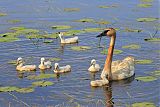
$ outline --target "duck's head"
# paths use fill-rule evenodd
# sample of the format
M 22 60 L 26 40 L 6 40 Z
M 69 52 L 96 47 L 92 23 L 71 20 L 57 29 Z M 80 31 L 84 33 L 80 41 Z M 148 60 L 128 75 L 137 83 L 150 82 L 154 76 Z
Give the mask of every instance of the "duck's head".
M 21 57 L 20 56 L 17 60 L 16 64 L 18 65 L 22 63 L 23 63 L 23 58 Z
M 59 69 L 59 64 L 57 63 L 56 62 L 54 67 L 56 71 L 57 70 Z
M 97 36 L 97 37 L 101 37 L 106 36 L 111 37 L 116 35 L 116 30 L 113 28 L 108 28 L 106 29 L 102 32 L 102 33 Z
M 96 64 L 96 60 L 94 59 L 92 59 L 91 62 L 90 66 L 95 65 Z

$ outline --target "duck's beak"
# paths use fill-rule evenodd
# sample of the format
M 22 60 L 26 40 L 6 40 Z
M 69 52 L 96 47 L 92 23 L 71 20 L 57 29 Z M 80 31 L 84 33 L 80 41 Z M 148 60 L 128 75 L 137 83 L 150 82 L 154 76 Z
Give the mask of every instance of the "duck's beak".
M 106 36 L 106 33 L 110 30 L 106 30 L 104 31 L 100 34 L 97 36 L 95 37 L 101 37 Z

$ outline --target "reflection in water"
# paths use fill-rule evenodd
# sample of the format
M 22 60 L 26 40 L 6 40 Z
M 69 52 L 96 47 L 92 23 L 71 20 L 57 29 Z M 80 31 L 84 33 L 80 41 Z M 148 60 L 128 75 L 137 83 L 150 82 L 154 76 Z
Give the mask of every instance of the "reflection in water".
M 21 79 L 22 79 L 28 76 L 29 75 L 35 75 L 36 72 L 34 71 L 30 72 L 32 71 L 27 72 L 29 71 L 24 72 L 26 71 L 22 72 L 17 72 L 17 77 Z
M 90 81 L 95 80 L 95 73 L 91 73 L 90 71 L 90 80 L 92 80 Z

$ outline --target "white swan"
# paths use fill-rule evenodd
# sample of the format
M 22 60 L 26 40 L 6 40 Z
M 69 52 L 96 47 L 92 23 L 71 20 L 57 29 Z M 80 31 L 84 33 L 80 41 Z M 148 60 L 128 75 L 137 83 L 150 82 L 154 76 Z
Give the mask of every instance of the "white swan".
M 35 71 L 36 69 L 36 65 L 24 65 L 26 66 L 23 65 L 24 63 L 23 59 L 20 57 L 17 59 L 17 65 L 16 70 L 21 71 Z
M 94 73 L 99 71 L 100 69 L 100 68 L 99 64 L 97 64 L 95 59 L 92 59 L 91 61 L 90 68 L 89 66 L 88 71 L 93 72 Z
M 49 69 L 53 66 L 52 65 L 50 61 L 46 61 L 45 63 L 45 58 L 42 57 L 41 60 L 41 62 L 39 66 L 39 69 L 43 70 L 48 69 Z
M 122 60 L 114 61 L 112 63 L 112 59 L 114 48 L 116 36 L 116 30 L 112 28 L 109 28 L 107 29 L 99 35 L 96 37 L 100 37 L 105 36 L 111 37 L 110 46 L 109 44 L 108 52 L 108 56 L 107 56 L 103 71 L 102 70 L 101 76 L 102 80 L 99 80 L 91 81 L 91 86 L 100 86 L 105 85 L 109 83 L 109 81 L 116 80 L 120 80 L 128 78 L 134 75 L 134 57 L 129 56 L 124 59 L 121 61 Z
M 78 36 L 77 36 L 70 38 L 64 39 L 62 31 L 61 33 L 60 31 L 58 35 L 62 44 L 69 44 L 74 43 L 78 43 Z
M 57 63 L 55 63 L 55 67 L 54 72 L 57 73 L 61 73 L 70 72 L 71 70 L 71 66 L 70 65 L 62 66 L 64 67 L 59 67 L 59 64 Z

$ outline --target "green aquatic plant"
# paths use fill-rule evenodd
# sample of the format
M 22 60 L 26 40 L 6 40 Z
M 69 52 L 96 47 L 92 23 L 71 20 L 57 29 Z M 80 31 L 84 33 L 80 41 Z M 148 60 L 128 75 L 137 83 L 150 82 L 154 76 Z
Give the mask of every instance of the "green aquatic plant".
M 22 21 L 20 20 L 17 19 L 13 20 L 8 20 L 9 23 L 18 23 Z
M 17 61 L 18 60 L 11 60 L 7 62 L 9 64 L 16 65 Z
M 27 28 L 20 26 L 18 27 L 11 27 L 10 30 L 18 31 L 21 30 L 25 30 Z
M 114 49 L 113 55 L 114 54 L 121 54 L 123 51 L 122 50 Z M 108 50 L 107 49 L 103 49 L 105 50 L 101 51 L 101 54 L 103 54 L 107 55 L 108 54 Z
M 13 42 L 19 40 L 19 38 L 14 37 L 10 36 L 12 37 L 7 36 L 9 37 L 0 37 L 0 42 Z
M 31 75 L 26 78 L 30 79 L 34 79 L 37 80 L 41 79 L 54 78 L 57 76 L 54 74 L 38 74 L 40 75 L 35 76 L 37 75 Z
M 106 25 L 111 23 L 108 21 L 102 20 L 97 21 L 93 22 L 97 24 L 101 24 Z
M 135 63 L 138 64 L 149 64 L 153 63 L 153 60 L 143 59 L 145 60 L 135 60 Z
M 141 76 L 139 77 L 134 78 L 136 79 L 144 82 L 148 82 L 157 80 L 158 79 L 152 76 Z
M 153 5 L 151 4 L 139 4 L 136 6 L 140 7 L 145 8 L 151 7 Z
M 42 42 L 48 44 L 49 43 L 53 43 L 53 40 L 45 40 Z
M 160 42 L 160 38 L 146 38 L 143 40 L 150 42 Z
M 149 74 L 151 75 L 159 78 L 160 74 L 160 70 L 155 70 L 157 71 L 153 71 Z
M 33 87 L 34 86 L 38 86 L 42 87 L 49 86 L 53 85 L 54 83 L 50 81 L 35 81 L 37 82 L 32 82 Z
M 125 30 L 123 31 L 128 32 L 141 32 L 143 31 L 139 29 L 135 29 L 125 28 Z
M 66 32 L 64 32 L 64 36 L 70 36 L 79 34 L 84 33 L 86 32 L 82 30 L 70 30 Z
M 0 11 L 0 18 L 2 16 L 6 16 L 8 14 L 4 13 L 1 13 Z
M 15 91 L 20 88 L 13 86 L 6 86 L 4 87 L 0 87 L 0 92 L 10 92 Z
M 95 22 L 95 20 L 90 18 L 81 18 L 83 19 L 75 20 L 75 22 L 85 22 L 83 23 L 88 22 Z
M 54 57 L 56 58 L 49 58 L 49 61 L 60 61 L 62 59 L 60 58 Z
M 28 87 L 26 88 L 20 88 L 15 90 L 16 92 L 23 93 L 29 93 L 34 92 L 35 89 L 32 87 Z
M 141 48 L 141 46 L 137 44 L 129 44 L 131 45 L 122 46 L 122 48 L 131 49 L 137 49 Z
M 149 18 L 145 17 L 146 18 L 141 18 L 135 19 L 139 22 L 150 22 L 158 20 L 160 18 L 156 18 L 150 17 Z
M 56 26 L 52 26 L 52 29 L 62 30 L 65 29 L 71 29 L 72 27 L 73 26 L 65 25 L 54 25 Z
M 108 5 L 97 6 L 100 8 L 114 8 L 119 6 L 115 4 L 111 5 L 107 6 Z
M 29 34 L 31 35 L 27 35 L 26 38 L 31 39 L 37 39 L 40 38 L 38 39 L 46 38 L 42 35 L 38 34 Z
M 101 28 L 85 28 L 84 31 L 87 32 L 101 32 L 105 29 Z
M 153 2 L 153 0 L 139 0 L 142 2 Z
M 64 8 L 64 11 L 67 12 L 73 12 L 80 11 L 80 9 L 78 8 Z
M 81 51 L 90 50 L 92 48 L 88 46 L 72 46 L 71 49 L 75 51 Z

